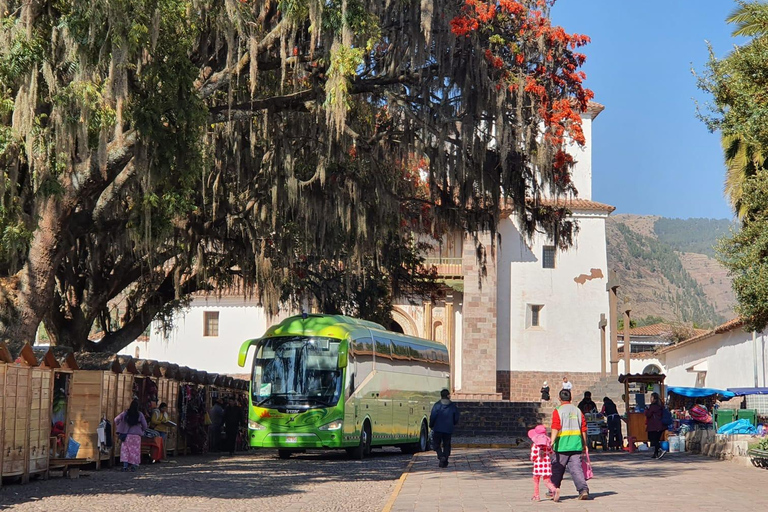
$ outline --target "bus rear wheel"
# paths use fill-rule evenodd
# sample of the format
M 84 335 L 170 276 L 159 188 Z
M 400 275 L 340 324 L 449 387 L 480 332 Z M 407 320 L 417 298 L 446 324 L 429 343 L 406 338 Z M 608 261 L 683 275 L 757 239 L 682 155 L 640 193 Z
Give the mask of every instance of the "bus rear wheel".
M 403 453 L 410 454 L 427 451 L 429 448 L 429 442 L 428 431 L 427 427 L 426 422 L 422 422 L 420 431 L 419 440 L 417 443 L 412 443 L 405 445 L 401 446 L 401 450 Z
M 289 459 L 293 453 L 293 451 L 291 450 L 285 450 L 279 449 L 278 452 L 278 457 L 281 459 Z

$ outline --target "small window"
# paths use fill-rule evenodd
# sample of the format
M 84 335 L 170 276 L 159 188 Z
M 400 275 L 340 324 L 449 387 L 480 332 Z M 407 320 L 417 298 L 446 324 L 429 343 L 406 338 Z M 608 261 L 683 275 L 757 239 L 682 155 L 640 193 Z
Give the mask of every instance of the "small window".
M 204 336 L 209 337 L 217 337 L 219 334 L 219 312 L 204 312 Z
M 527 328 L 537 328 L 543 326 L 543 318 L 542 313 L 543 305 L 539 305 L 529 304 L 527 314 Z
M 555 246 L 544 246 L 543 249 L 543 257 L 542 255 L 543 268 L 554 269 L 555 267 Z

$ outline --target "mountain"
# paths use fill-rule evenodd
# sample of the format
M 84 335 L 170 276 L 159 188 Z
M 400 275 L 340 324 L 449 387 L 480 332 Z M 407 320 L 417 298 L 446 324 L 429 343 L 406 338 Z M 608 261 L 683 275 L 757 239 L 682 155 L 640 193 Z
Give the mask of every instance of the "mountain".
M 660 217 L 619 214 L 609 218 L 606 227 L 609 269 L 617 270 L 621 284 L 619 291 L 620 300 L 627 296 L 631 301 L 633 318 L 641 325 L 662 321 L 686 323 L 701 327 L 713 327 L 735 316 L 733 309 L 735 299 L 726 269 L 716 261 L 714 247 L 720 238 L 729 234 L 732 223 L 726 220 L 704 219 L 672 219 Z

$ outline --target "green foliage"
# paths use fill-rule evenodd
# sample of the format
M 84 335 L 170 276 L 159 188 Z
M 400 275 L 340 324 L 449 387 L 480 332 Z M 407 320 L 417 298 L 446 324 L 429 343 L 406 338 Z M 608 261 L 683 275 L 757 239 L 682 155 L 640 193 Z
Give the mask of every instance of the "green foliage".
M 637 327 L 641 327 L 651 325 L 662 323 L 667 323 L 668 320 L 659 316 L 648 315 L 648 316 L 638 319 L 637 318 L 636 325 Z
M 720 239 L 730 233 L 731 229 L 735 227 L 734 223 L 725 219 L 712 219 L 700 218 L 682 219 L 660 218 L 654 223 L 654 231 L 660 242 L 667 244 L 675 251 L 703 254 L 713 257 L 715 256 L 715 247 Z
M 768 324 L 768 172 L 762 171 L 745 183 L 743 201 L 749 213 L 743 218 L 741 229 L 730 237 L 723 240 L 718 249 L 720 262 L 730 271 L 733 281 L 733 286 L 738 302 L 736 310 L 745 323 L 748 329 L 762 331 Z

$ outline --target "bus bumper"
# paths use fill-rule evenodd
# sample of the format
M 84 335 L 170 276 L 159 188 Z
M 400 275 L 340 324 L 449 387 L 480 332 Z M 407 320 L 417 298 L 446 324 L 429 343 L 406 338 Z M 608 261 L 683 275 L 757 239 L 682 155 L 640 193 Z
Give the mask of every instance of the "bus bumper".
M 342 435 L 341 431 L 335 432 L 290 433 L 286 432 L 276 433 L 267 433 L 255 430 L 249 430 L 249 443 L 251 447 L 262 448 L 297 449 L 309 449 L 338 448 L 342 447 Z

